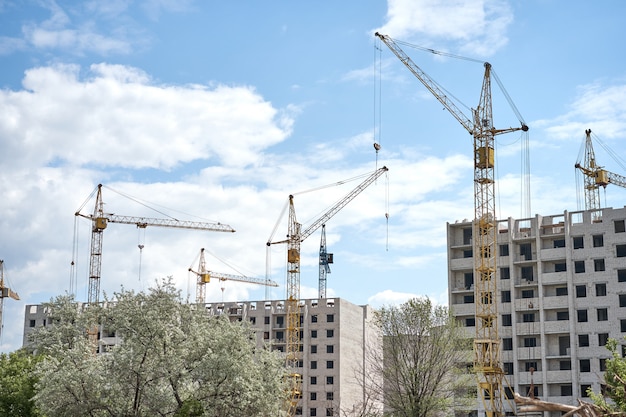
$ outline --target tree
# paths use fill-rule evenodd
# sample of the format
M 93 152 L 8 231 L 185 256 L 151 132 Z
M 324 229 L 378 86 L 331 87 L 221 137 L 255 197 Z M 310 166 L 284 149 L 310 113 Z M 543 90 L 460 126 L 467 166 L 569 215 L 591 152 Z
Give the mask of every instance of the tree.
M 626 358 L 622 358 L 618 348 L 618 342 L 614 339 L 607 340 L 606 348 L 611 352 L 611 358 L 606 360 L 606 369 L 604 375 L 604 382 L 605 388 L 602 393 L 595 393 L 589 389 L 588 393 L 593 403 L 606 413 L 626 413 Z
M 181 302 L 180 292 L 175 289 L 171 279 L 165 279 L 146 294 L 123 290 L 105 301 L 106 309 L 93 306 L 81 310 L 71 297 L 62 297 L 48 305 L 54 324 L 34 331 L 32 342 L 37 350 L 45 351 L 49 356 L 37 368 L 39 379 L 36 403 L 48 417 L 67 416 L 221 416 L 280 416 L 286 396 L 284 381 L 284 360 L 268 349 L 256 347 L 255 338 L 249 326 L 243 323 L 231 323 L 226 316 L 208 316 L 204 309 Z M 104 330 L 119 336 L 123 341 L 104 354 L 94 354 L 94 345 L 87 335 L 96 318 Z
M 467 370 L 466 364 L 470 362 L 471 348 L 469 342 L 459 324 L 454 320 L 447 307 L 433 305 L 429 299 L 414 298 L 398 306 L 384 307 L 375 312 L 375 321 L 381 332 L 383 338 L 382 351 L 371 353 L 369 362 L 374 374 L 382 375 L 382 383 L 372 379 L 371 383 L 380 397 L 384 398 L 385 409 L 390 415 L 402 417 L 430 417 L 442 412 L 449 412 L 454 407 L 468 407 L 471 401 L 467 393 L 476 380 Z
M 21 348 L 20 350 L 6 354 L 0 354 L 0 415 L 7 417 L 29 417 L 38 415 L 33 400 L 36 378 L 33 371 L 37 362 L 41 360 L 41 356 L 35 356 L 30 354 Z

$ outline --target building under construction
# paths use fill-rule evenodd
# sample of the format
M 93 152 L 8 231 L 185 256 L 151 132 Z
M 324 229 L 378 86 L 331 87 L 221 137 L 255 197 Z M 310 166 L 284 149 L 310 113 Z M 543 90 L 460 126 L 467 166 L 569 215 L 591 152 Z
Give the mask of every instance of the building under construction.
M 366 384 L 362 377 L 368 368 L 368 351 L 381 348 L 381 340 L 372 321 L 372 307 L 355 305 L 341 298 L 301 299 L 300 355 L 298 370 L 302 378 L 302 395 L 295 410 L 295 415 L 316 416 L 337 416 L 342 411 L 352 410 L 362 404 L 366 395 Z M 218 302 L 204 304 L 208 313 L 214 315 L 226 315 L 233 321 L 248 321 L 255 332 L 258 347 L 269 346 L 274 350 L 285 352 L 287 344 L 287 312 L 285 300 L 268 301 Z M 41 305 L 26 305 L 25 314 L 24 345 L 32 328 L 48 325 L 45 308 Z M 101 328 L 98 337 L 98 352 L 105 352 L 122 340 L 113 333 L 108 333 Z M 377 406 L 382 410 L 382 403 Z
M 626 207 L 567 212 L 555 215 L 497 221 L 496 274 L 498 289 L 496 300 L 504 385 L 523 395 L 563 404 L 575 404 L 577 399 L 586 397 L 588 388 L 599 393 L 609 352 L 604 346 L 610 337 L 623 345 L 626 332 Z M 361 403 L 366 393 L 358 375 L 367 369 L 367 349 L 380 349 L 380 339 L 372 322 L 372 307 L 353 304 L 340 298 L 301 299 L 299 358 L 297 369 L 302 378 L 301 395 L 295 415 L 335 415 Z M 449 305 L 454 315 L 467 329 L 468 337 L 474 337 L 476 321 L 473 227 L 471 221 L 447 223 Z M 259 346 L 267 345 L 285 353 L 287 346 L 287 304 L 285 300 L 205 303 L 207 312 L 214 315 L 228 315 L 231 320 L 251 322 Z M 42 305 L 27 305 L 25 311 L 24 344 L 32 328 L 46 325 L 47 315 Z M 97 350 L 105 352 L 120 341 L 116 335 L 100 331 Z M 513 412 L 513 406 L 505 401 L 502 408 L 506 413 Z M 486 415 L 481 400 L 477 402 L 478 415 Z
M 621 343 L 622 355 L 626 349 L 624 339 L 626 332 L 626 208 L 576 211 L 547 216 L 537 215 L 531 218 L 501 220 L 497 222 L 496 271 L 498 290 L 496 301 L 504 378 L 512 390 L 526 396 L 534 396 L 546 401 L 575 405 L 578 398 L 586 398 L 588 388 L 600 393 L 605 363 L 611 353 L 604 347 L 609 337 Z M 476 322 L 473 228 L 470 220 L 447 224 L 449 305 L 455 317 L 467 327 L 468 337 L 474 337 Z M 505 403 L 504 412 L 511 412 L 513 408 Z M 478 400 L 479 415 L 485 414 Z

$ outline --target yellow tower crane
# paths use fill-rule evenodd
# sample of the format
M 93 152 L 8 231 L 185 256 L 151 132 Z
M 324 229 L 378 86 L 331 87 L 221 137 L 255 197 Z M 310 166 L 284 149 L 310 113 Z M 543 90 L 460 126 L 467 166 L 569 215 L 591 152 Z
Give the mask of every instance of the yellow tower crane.
M 190 221 L 183 221 L 171 218 L 169 219 L 163 219 L 142 217 L 124 216 L 104 212 L 104 204 L 102 198 L 102 184 L 99 184 L 89 197 L 88 200 L 96 193 L 96 198 L 95 207 L 93 213 L 87 215 L 80 212 L 86 203 L 75 213 L 75 216 L 80 216 L 88 219 L 92 221 L 92 228 L 90 252 L 89 281 L 88 304 L 97 304 L 99 301 L 101 270 L 102 254 L 102 246 L 103 232 L 109 223 L 133 224 L 138 228 L 145 228 L 148 226 L 152 226 L 220 232 L 236 232 L 233 228 L 228 225 L 220 223 L 210 223 Z
M 493 124 L 491 88 L 492 65 L 488 62 L 484 62 L 484 77 L 478 106 L 472 110 L 472 119 L 466 117 L 435 81 L 417 66 L 391 37 L 376 32 L 377 36 L 473 137 L 474 169 L 474 205 L 475 215 L 473 223 L 475 304 L 476 330 L 474 342 L 474 368 L 477 375 L 479 392 L 487 417 L 498 417 L 504 414 L 502 402 L 503 396 L 503 371 L 500 356 L 500 339 L 498 334 L 497 317 L 496 249 L 497 235 L 495 206 L 494 137 L 500 134 L 521 130 L 526 132 L 529 128 L 511 103 L 520 120 L 521 126 L 516 128 L 496 129 Z
M 303 231 L 302 226 L 297 220 L 293 201 L 294 195 L 289 195 L 289 207 L 288 234 L 286 240 L 271 242 L 272 236 L 267 243 L 268 247 L 274 244 L 287 244 L 287 298 L 286 302 L 287 314 L 286 364 L 289 370 L 289 393 L 288 416 L 294 416 L 301 394 L 302 377 L 297 369 L 300 358 L 300 262 L 300 253 L 301 243 L 336 214 L 366 188 L 384 173 L 388 171 L 388 167 L 383 167 L 376 170 L 354 189 L 339 201 Z
M 196 304 L 204 304 L 206 296 L 205 285 L 209 283 L 212 278 L 221 281 L 232 281 L 256 284 L 274 287 L 278 287 L 277 283 L 271 280 L 265 279 L 247 277 L 247 276 L 224 273 L 213 272 L 206 269 L 205 248 L 201 248 L 199 258 L 197 271 L 190 267 L 188 271 L 193 273 L 197 276 L 196 287 Z
M 2 332 L 3 324 L 3 306 L 4 298 L 10 298 L 16 300 L 20 300 L 19 295 L 8 287 L 5 286 L 4 275 L 4 261 L 0 259 L 0 335 Z
M 605 188 L 609 184 L 614 184 L 626 188 L 626 177 L 606 170 L 602 167 L 597 165 L 591 137 L 591 129 L 585 130 L 586 137 L 585 142 L 584 161 L 579 161 L 575 164 L 575 168 L 579 169 L 584 175 L 584 184 L 585 210 L 596 210 L 601 209 L 599 189 L 601 187 Z

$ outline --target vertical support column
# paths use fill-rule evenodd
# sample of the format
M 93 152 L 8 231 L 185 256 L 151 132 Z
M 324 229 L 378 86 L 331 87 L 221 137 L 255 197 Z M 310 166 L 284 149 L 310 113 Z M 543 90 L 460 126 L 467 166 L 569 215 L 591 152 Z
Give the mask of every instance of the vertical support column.
M 496 272 L 497 232 L 495 211 L 494 140 L 494 132 L 491 107 L 490 64 L 486 62 L 481 101 L 474 114 L 474 168 L 475 216 L 473 224 L 474 254 L 474 265 L 476 332 L 474 343 L 474 365 L 477 375 L 479 392 L 487 417 L 499 417 L 504 415 L 502 404 L 503 389 L 502 385 L 503 375 L 500 357 L 500 341 L 498 333 L 497 294 Z
M 293 416 L 301 396 L 302 375 L 298 371 L 298 366 L 300 355 L 300 308 L 299 304 L 300 296 L 300 264 L 301 226 L 296 220 L 295 211 L 293 204 L 293 196 L 290 196 L 290 207 L 288 233 L 289 235 L 287 249 L 288 272 L 287 283 L 287 299 L 286 303 L 287 311 L 287 332 L 286 363 L 289 374 L 290 401 L 288 409 L 288 416 Z

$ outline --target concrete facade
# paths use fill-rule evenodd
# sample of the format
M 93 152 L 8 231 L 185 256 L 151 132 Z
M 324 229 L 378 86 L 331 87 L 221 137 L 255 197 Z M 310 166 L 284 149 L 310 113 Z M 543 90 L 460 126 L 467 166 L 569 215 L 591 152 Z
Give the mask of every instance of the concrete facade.
M 370 306 L 358 306 L 340 298 L 301 300 L 302 308 L 301 366 L 298 371 L 303 377 L 302 389 L 303 395 L 296 415 L 315 416 L 339 416 L 341 411 L 350 410 L 363 402 L 366 396 L 363 370 L 367 371 L 367 357 L 369 349 L 382 349 L 382 341 L 372 323 L 373 312 Z M 209 314 L 218 315 L 227 314 L 232 321 L 248 321 L 256 333 L 256 342 L 259 347 L 269 344 L 273 350 L 284 352 L 286 348 L 286 333 L 287 313 L 284 299 L 271 301 L 259 301 L 207 303 L 205 307 Z M 41 305 L 27 305 L 25 311 L 24 334 L 24 345 L 27 344 L 28 333 L 36 327 L 48 325 L 46 309 Z M 98 352 L 105 352 L 113 346 L 121 341 L 115 334 L 108 334 L 106 330 L 100 329 L 98 347 Z M 382 409 L 382 403 L 377 407 Z
M 608 338 L 616 339 L 622 346 L 623 355 L 626 329 L 626 208 L 616 209 L 607 208 L 595 211 L 580 211 L 548 216 L 537 215 L 527 219 L 506 219 L 498 222 L 497 255 L 497 285 L 498 330 L 502 345 L 502 362 L 508 383 L 517 392 L 527 396 L 532 382 L 536 396 L 547 401 L 576 405 L 579 398 L 585 399 L 588 386 L 599 393 L 606 359 L 610 357 L 609 352 L 604 346 Z M 449 304 L 454 316 L 465 325 L 471 338 L 474 333 L 475 300 L 473 283 L 472 222 L 464 221 L 447 224 L 448 254 L 448 282 Z
M 341 411 L 350 410 L 365 400 L 365 384 L 362 378 L 362 371 L 367 368 L 367 355 L 369 349 L 382 349 L 381 341 L 372 322 L 373 312 L 370 306 L 358 306 L 340 298 L 301 300 L 302 308 L 301 325 L 302 323 L 301 354 L 302 362 L 298 372 L 302 374 L 302 398 L 295 415 L 316 416 L 339 416 Z M 206 304 L 207 311 L 213 314 L 228 314 L 231 320 L 248 320 L 256 331 L 257 345 L 262 346 L 269 343 L 274 350 L 286 352 L 287 314 L 284 300 L 272 301 L 254 301 L 231 303 L 214 303 Z
M 25 305 L 25 313 L 23 339 L 23 347 L 27 346 L 29 334 L 37 327 L 45 326 L 49 326 L 50 324 L 47 308 L 40 304 L 35 305 Z M 115 333 L 107 330 L 101 326 L 98 330 L 97 337 L 98 344 L 96 349 L 97 353 L 102 353 L 106 352 L 114 346 L 122 341 Z M 81 311 L 88 307 L 88 303 L 78 303 L 75 307 Z

